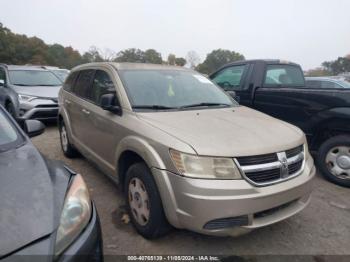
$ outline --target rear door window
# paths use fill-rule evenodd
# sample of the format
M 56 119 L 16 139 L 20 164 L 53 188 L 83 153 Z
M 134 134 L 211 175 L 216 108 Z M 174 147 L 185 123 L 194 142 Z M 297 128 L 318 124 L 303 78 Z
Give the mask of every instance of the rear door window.
M 215 77 L 211 80 L 214 82 L 225 90 L 239 90 L 243 89 L 244 84 L 242 80 L 245 73 L 247 69 L 247 65 L 238 65 L 236 66 L 227 67 L 215 75 Z
M 93 76 L 94 76 L 94 70 L 90 69 L 86 70 L 82 70 L 79 74 L 73 89 L 73 92 L 78 96 L 85 99 L 88 99 L 88 89 L 90 88 Z
M 284 65 L 280 64 L 282 65 L 267 65 L 267 67 L 265 73 L 264 86 L 269 87 L 301 87 L 305 85 L 305 82 L 302 70 L 298 66 L 292 65 Z

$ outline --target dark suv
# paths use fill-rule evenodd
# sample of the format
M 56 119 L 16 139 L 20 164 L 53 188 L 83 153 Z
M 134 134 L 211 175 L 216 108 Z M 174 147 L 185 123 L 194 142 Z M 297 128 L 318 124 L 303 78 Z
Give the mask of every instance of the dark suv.
M 16 119 L 35 119 L 42 120 L 57 119 L 58 107 L 57 99 L 59 90 L 63 82 L 53 73 L 47 69 L 35 66 L 21 66 L 0 64 L 0 105 L 4 106 L 9 113 Z

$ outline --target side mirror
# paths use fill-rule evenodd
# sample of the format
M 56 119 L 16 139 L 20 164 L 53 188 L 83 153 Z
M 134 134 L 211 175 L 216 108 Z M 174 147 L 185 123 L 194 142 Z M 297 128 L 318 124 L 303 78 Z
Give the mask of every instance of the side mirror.
M 24 123 L 24 130 L 26 134 L 30 137 L 38 136 L 39 135 L 43 133 L 45 129 L 45 125 L 41 122 L 37 120 L 26 120 Z
M 0 79 L 0 87 L 4 87 L 5 85 L 5 81 L 2 79 Z
M 100 103 L 102 109 L 118 114 L 122 113 L 121 112 L 121 110 L 120 106 L 116 105 L 116 95 L 114 94 L 105 94 L 101 96 Z
M 236 96 L 236 92 L 231 90 L 227 90 L 226 92 L 232 97 L 235 98 Z

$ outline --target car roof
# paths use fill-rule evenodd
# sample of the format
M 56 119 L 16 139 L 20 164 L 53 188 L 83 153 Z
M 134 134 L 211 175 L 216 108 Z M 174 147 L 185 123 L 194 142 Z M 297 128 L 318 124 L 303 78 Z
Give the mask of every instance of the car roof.
M 1 65 L 5 67 L 9 70 L 11 71 L 12 70 L 25 70 L 42 71 L 48 71 L 48 70 L 39 66 L 29 65 L 10 65 L 0 64 Z
M 278 59 L 251 59 L 249 60 L 241 60 L 232 62 L 225 65 L 224 66 L 224 67 L 237 64 L 246 63 L 253 63 L 260 62 L 268 64 L 287 64 L 300 66 L 298 64 L 290 61 Z
M 83 69 L 91 67 L 97 67 L 105 65 L 113 66 L 115 69 L 120 70 L 176 70 L 187 71 L 191 71 L 193 70 L 184 67 L 178 66 L 165 65 L 159 64 L 139 63 L 134 63 L 124 62 L 120 63 L 112 62 L 98 62 L 94 63 L 91 63 L 83 64 L 73 68 L 71 71 L 74 71 Z
M 322 76 L 324 77 L 305 77 L 305 80 L 325 81 L 332 81 L 343 80 L 341 79 L 330 77 Z

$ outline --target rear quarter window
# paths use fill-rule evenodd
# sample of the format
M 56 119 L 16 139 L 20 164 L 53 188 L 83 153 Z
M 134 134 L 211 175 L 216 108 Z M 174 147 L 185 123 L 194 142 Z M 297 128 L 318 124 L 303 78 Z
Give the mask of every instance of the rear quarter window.
M 92 79 L 95 71 L 91 69 L 87 69 L 89 70 L 81 70 L 78 76 L 73 89 L 73 93 L 82 98 L 88 98 L 88 91 L 92 83 Z
M 292 65 L 267 65 L 265 73 L 264 84 L 264 86 L 271 87 L 278 87 L 282 86 L 291 87 L 300 87 L 305 86 L 305 82 L 302 70 L 298 66 Z
M 74 72 L 70 74 L 65 81 L 63 87 L 64 90 L 70 92 L 72 91 L 75 81 L 79 72 Z

